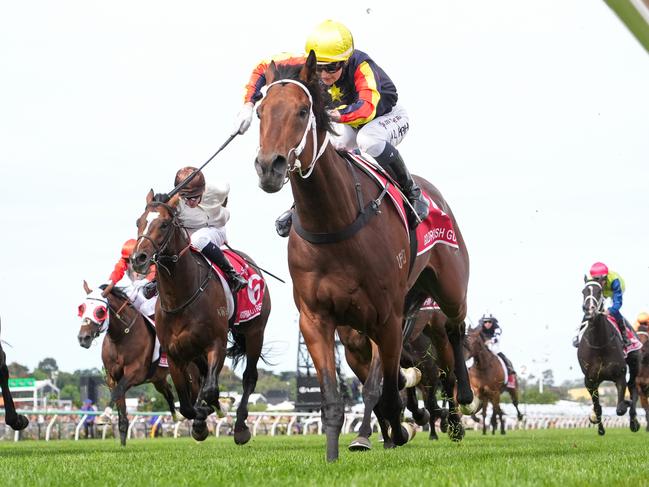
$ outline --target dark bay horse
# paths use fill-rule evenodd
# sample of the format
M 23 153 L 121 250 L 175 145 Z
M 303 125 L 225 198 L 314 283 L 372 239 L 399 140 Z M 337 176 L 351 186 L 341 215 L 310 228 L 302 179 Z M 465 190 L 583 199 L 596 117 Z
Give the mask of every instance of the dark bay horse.
M 640 354 L 638 350 L 629 353 L 625 359 L 621 337 L 611 324 L 604 309 L 604 298 L 601 285 L 596 280 L 586 280 L 585 286 L 582 292 L 583 298 L 583 309 L 586 326 L 579 344 L 577 353 L 580 366 L 585 377 L 585 385 L 591 397 L 593 404 L 593 411 L 590 416 L 590 421 L 598 426 L 598 433 L 604 436 L 605 430 L 601 420 L 602 409 L 599 400 L 598 388 L 600 383 L 607 380 L 615 383 L 618 395 L 616 411 L 617 415 L 622 416 L 629 410 L 630 418 L 630 429 L 634 432 L 638 431 L 640 425 L 637 419 L 636 404 L 638 395 L 635 381 L 639 366 Z M 625 401 L 625 392 L 628 388 L 630 395 L 631 401 Z M 629 382 L 626 381 L 627 364 L 629 368 Z
M 7 366 L 6 355 L 2 347 L 2 343 L 0 340 L 0 386 L 2 389 L 2 393 L 4 406 L 5 423 L 13 429 L 17 431 L 25 429 L 28 426 L 29 422 L 28 418 L 24 415 L 17 413 L 9 387 L 9 371 Z
M 452 220 L 457 237 L 458 248 L 438 244 L 421 256 L 411 255 L 409 239 L 396 208 L 387 202 L 381 205 L 384 194 L 368 175 L 350 167 L 345 159 L 328 142 L 332 130 L 317 72 L 315 54 L 310 52 L 304 66 L 293 67 L 270 65 L 266 73 L 268 90 L 258 109 L 260 121 L 260 146 L 255 162 L 260 188 L 269 193 L 278 192 L 289 179 L 295 203 L 293 225 L 288 242 L 288 262 L 293 284 L 295 302 L 300 314 L 300 328 L 317 370 L 322 392 L 322 416 L 327 439 L 327 461 L 338 459 L 338 439 L 343 422 L 343 402 L 337 387 L 334 353 L 334 333 L 337 326 L 347 325 L 368 336 L 377 346 L 382 367 L 383 387 L 378 406 L 391 426 L 393 443 L 398 446 L 407 442 L 407 434 L 400 425 L 399 368 L 404 317 L 412 310 L 418 310 L 426 297 L 433 297 L 447 317 L 446 328 L 456 360 L 452 372 L 458 379 L 458 399 L 461 404 L 470 404 L 473 398 L 464 364 L 461 342 L 463 335 L 469 267 L 468 253 L 457 224 L 448 205 L 436 188 L 422 178 L 416 178 L 417 182 Z
M 125 401 L 126 393 L 130 388 L 150 381 L 158 392 L 162 394 L 175 421 L 178 420 L 174 404 L 174 396 L 167 378 L 169 374 L 169 368 L 152 364 L 152 358 L 155 342 L 154 332 L 146 322 L 142 314 L 134 308 L 127 296 L 117 288 L 113 288 L 105 297 L 102 289 L 92 291 L 84 280 L 84 287 L 87 297 L 79 307 L 81 323 L 77 338 L 81 347 L 88 349 L 91 344 L 102 332 L 106 332 L 102 345 L 102 360 L 106 374 L 106 381 L 111 393 L 111 402 L 116 404 L 118 412 L 118 426 L 121 444 L 125 447 L 129 421 Z
M 643 345 L 640 351 L 641 357 L 639 371 L 636 377 L 636 383 L 641 405 L 645 411 L 645 415 L 647 422 L 646 431 L 649 432 L 649 401 L 648 397 L 649 393 L 649 328 L 645 325 L 640 325 L 636 331 L 639 338 Z
M 238 444 L 249 442 L 251 435 L 246 422 L 248 414 L 248 400 L 256 385 L 258 376 L 257 364 L 262 352 L 264 332 L 271 308 L 269 291 L 265 289 L 260 315 L 230 330 L 228 316 L 226 296 L 222 282 L 201 254 L 190 250 L 189 234 L 180 224 L 177 207 L 180 196 L 173 197 L 168 204 L 154 201 L 152 191 L 147 195 L 145 211 L 138 220 L 138 243 L 132 258 L 134 269 L 138 272 L 149 267 L 153 261 L 157 267 L 159 297 L 156 309 L 156 324 L 161 344 L 168 354 L 172 378 L 180 400 L 180 411 L 187 419 L 193 419 L 192 436 L 200 442 L 208 436 L 206 417 L 213 412 L 223 414 L 219 401 L 218 377 L 227 355 L 235 361 L 246 357 L 246 366 L 243 376 L 243 395 L 237 411 L 233 440 Z M 193 361 L 199 367 L 201 388 L 197 400 L 193 405 L 189 367 Z M 229 330 L 234 344 L 227 348 Z M 254 263 L 244 254 L 240 254 L 254 267 Z
M 503 420 L 504 413 L 500 405 L 500 397 L 503 392 L 508 392 L 517 413 L 517 418 L 520 422 L 524 418 L 518 407 L 518 387 L 507 387 L 507 375 L 497 356 L 489 350 L 480 333 L 480 328 L 470 330 L 467 334 L 466 347 L 467 351 L 466 358 L 474 362 L 468 370 L 471 383 L 474 393 L 480 399 L 480 404 L 472 417 L 477 421 L 477 414 L 482 411 L 483 434 L 487 433 L 486 415 L 489 402 L 492 406 L 492 414 L 491 418 L 492 434 L 495 434 L 499 419 L 501 434 L 505 434 L 505 424 Z

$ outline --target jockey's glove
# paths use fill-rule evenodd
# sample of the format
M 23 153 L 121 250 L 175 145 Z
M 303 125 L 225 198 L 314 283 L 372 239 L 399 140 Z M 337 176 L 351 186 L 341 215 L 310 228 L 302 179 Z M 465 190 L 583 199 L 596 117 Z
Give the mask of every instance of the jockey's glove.
M 237 116 L 235 120 L 234 129 L 231 135 L 240 134 L 244 134 L 250 126 L 252 119 L 254 104 L 250 102 L 246 102 L 241 109 Z

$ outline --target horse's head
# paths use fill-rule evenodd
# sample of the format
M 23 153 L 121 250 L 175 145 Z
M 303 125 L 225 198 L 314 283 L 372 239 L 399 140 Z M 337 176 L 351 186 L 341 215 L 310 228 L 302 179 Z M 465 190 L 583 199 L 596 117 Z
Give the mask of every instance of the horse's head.
M 324 90 L 320 85 L 315 54 L 312 50 L 303 66 L 278 66 L 272 61 L 265 74 L 268 88 L 266 94 L 257 111 L 260 122 L 260 140 L 259 149 L 255 162 L 255 167 L 259 177 L 259 185 L 265 192 L 274 193 L 281 189 L 287 177 L 288 171 L 299 167 L 301 171 L 308 171 L 309 166 L 314 162 L 317 142 L 317 134 L 332 130 L 328 114 L 325 109 Z M 303 152 L 313 155 L 310 165 L 298 161 Z
M 99 289 L 93 291 L 89 287 L 86 281 L 84 281 L 84 289 L 87 295 L 83 303 L 78 306 L 78 315 L 81 319 L 81 325 L 78 335 L 79 345 L 85 348 L 89 348 L 93 340 L 108 329 L 109 321 L 109 307 L 108 300 L 102 295 L 102 291 Z
M 161 255 L 169 243 L 174 233 L 174 229 L 178 226 L 177 217 L 177 206 L 179 202 L 180 196 L 176 195 L 167 203 L 155 201 L 152 189 L 148 194 L 146 200 L 147 204 L 144 213 L 137 219 L 138 235 L 137 243 L 131 258 L 134 271 L 145 274 L 151 265 Z
M 467 330 L 465 340 L 464 338 L 465 359 L 474 358 L 478 356 L 479 354 L 485 347 L 484 343 L 480 335 L 480 327 L 470 328 Z
M 585 285 L 582 291 L 583 299 L 582 307 L 584 314 L 584 318 L 588 320 L 592 319 L 596 315 L 603 312 L 604 304 L 604 299 L 602 287 L 598 281 L 591 279 L 585 279 Z

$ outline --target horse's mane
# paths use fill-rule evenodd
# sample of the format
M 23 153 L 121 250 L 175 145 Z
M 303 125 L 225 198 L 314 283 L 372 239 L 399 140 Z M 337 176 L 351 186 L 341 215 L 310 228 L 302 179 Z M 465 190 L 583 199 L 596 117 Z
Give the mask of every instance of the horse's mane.
M 113 287 L 110 294 L 114 295 L 120 299 L 130 302 L 129 298 L 126 294 L 122 289 L 117 287 Z M 108 284 L 103 284 L 98 287 L 102 290 L 102 291 L 106 289 L 107 285 Z
M 309 91 L 313 100 L 313 112 L 316 119 L 317 128 L 318 127 L 334 134 L 334 132 L 329 115 L 326 110 L 331 102 L 331 98 L 325 86 L 320 82 L 317 73 L 313 80 L 307 83 L 299 78 L 299 76 L 304 64 L 293 65 L 283 64 L 276 65 L 277 71 L 276 81 L 287 79 L 296 80 L 305 86 Z

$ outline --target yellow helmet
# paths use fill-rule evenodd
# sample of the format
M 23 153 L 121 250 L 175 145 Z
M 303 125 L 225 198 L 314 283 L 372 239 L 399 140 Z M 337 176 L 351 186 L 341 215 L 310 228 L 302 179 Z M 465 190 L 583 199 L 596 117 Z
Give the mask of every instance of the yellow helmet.
M 354 50 L 353 38 L 351 33 L 348 28 L 341 23 L 331 20 L 326 20 L 317 26 L 307 39 L 305 46 L 305 53 L 308 54 L 312 50 L 315 52 L 318 63 L 326 64 L 348 60 Z
M 649 325 L 649 313 L 643 312 L 641 312 L 637 317 L 637 322 L 640 324 Z

